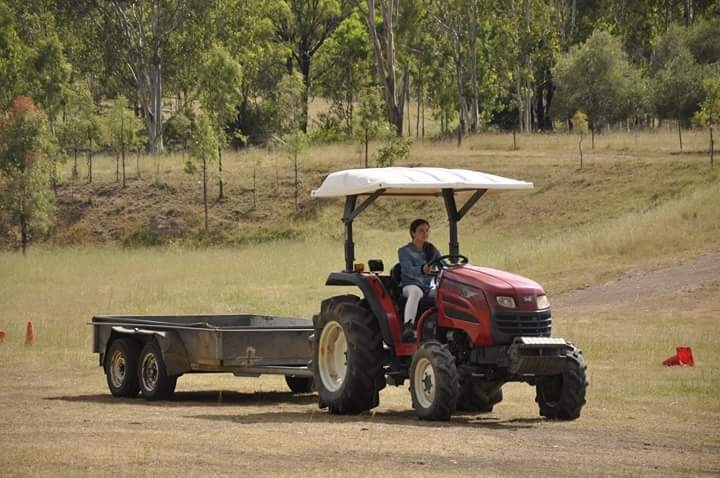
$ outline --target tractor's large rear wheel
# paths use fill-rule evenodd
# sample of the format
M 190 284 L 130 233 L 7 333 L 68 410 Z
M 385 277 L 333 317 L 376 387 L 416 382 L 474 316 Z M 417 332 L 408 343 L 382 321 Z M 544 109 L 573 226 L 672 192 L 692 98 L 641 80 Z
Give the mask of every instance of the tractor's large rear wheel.
M 562 374 L 553 376 L 541 382 L 536 385 L 536 401 L 539 406 L 540 415 L 550 419 L 573 420 L 579 418 L 581 410 L 586 402 L 586 390 L 587 386 L 586 371 L 587 367 L 581 351 L 573 347 L 567 354 L 566 366 Z
M 351 295 L 332 297 L 322 302 L 321 313 L 314 318 L 315 328 L 312 365 L 315 385 L 319 394 L 320 407 L 329 407 L 330 413 L 343 414 L 354 414 L 369 410 L 377 406 L 379 402 L 379 392 L 385 385 L 383 362 L 382 340 L 377 319 L 358 297 Z
M 456 408 L 460 411 L 470 412 L 491 413 L 495 405 L 503 400 L 502 383 L 484 382 L 473 381 L 469 378 L 462 382 Z
M 423 343 L 413 356 L 410 372 L 410 390 L 412 398 L 412 403 L 418 417 L 427 420 L 449 420 L 451 415 L 455 412 L 459 390 L 459 380 L 454 358 L 445 344 L 432 340 Z

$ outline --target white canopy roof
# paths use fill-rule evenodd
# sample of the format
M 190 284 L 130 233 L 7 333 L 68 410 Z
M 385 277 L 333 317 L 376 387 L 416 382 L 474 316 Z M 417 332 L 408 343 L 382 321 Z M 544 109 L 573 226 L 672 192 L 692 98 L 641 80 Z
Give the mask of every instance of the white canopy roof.
M 346 170 L 332 173 L 325 179 L 320 188 L 312 191 L 312 197 L 334 197 L 361 194 L 370 194 L 380 189 L 386 189 L 385 194 L 398 195 L 435 195 L 441 193 L 442 189 L 466 190 L 491 189 L 499 190 L 508 189 L 533 189 L 532 183 L 469 170 L 426 167 L 389 167 Z

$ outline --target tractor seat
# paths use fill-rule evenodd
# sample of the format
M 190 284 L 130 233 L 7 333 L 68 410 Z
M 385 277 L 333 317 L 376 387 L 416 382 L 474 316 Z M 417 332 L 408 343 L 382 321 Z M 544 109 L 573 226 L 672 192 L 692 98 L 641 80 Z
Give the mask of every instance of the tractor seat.
M 391 295 L 396 303 L 401 317 L 403 316 L 405 305 L 407 301 L 407 298 L 403 296 L 401 284 L 401 266 L 399 262 L 392 267 L 390 274 L 389 289 Z M 418 312 L 415 321 L 419 317 L 426 311 L 431 308 L 435 307 L 435 300 L 429 297 L 425 296 L 420 300 L 418 307 Z

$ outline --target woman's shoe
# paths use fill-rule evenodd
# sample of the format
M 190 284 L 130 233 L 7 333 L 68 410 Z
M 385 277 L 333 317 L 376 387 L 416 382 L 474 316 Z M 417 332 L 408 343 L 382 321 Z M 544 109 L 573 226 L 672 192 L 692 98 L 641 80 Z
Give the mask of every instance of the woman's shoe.
M 409 322 L 404 324 L 404 328 L 402 336 L 402 342 L 416 342 L 416 333 L 413 323 Z

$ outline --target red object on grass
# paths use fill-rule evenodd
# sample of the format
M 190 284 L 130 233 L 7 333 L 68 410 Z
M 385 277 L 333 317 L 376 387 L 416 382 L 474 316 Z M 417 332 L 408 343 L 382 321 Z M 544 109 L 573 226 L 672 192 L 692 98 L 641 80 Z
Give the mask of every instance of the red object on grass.
M 694 366 L 694 360 L 691 348 L 689 347 L 676 347 L 676 355 L 670 357 L 662 362 L 663 365 L 668 366 Z
M 673 366 L 680 365 L 679 359 L 677 355 L 675 355 L 668 358 L 662 362 L 663 365 L 668 366 Z
M 677 347 L 676 352 L 677 352 L 677 356 L 681 365 L 694 366 L 694 360 L 691 347 Z
M 5 337 L 5 332 L 1 330 L 0 331 L 0 343 L 1 345 L 4 341 Z

